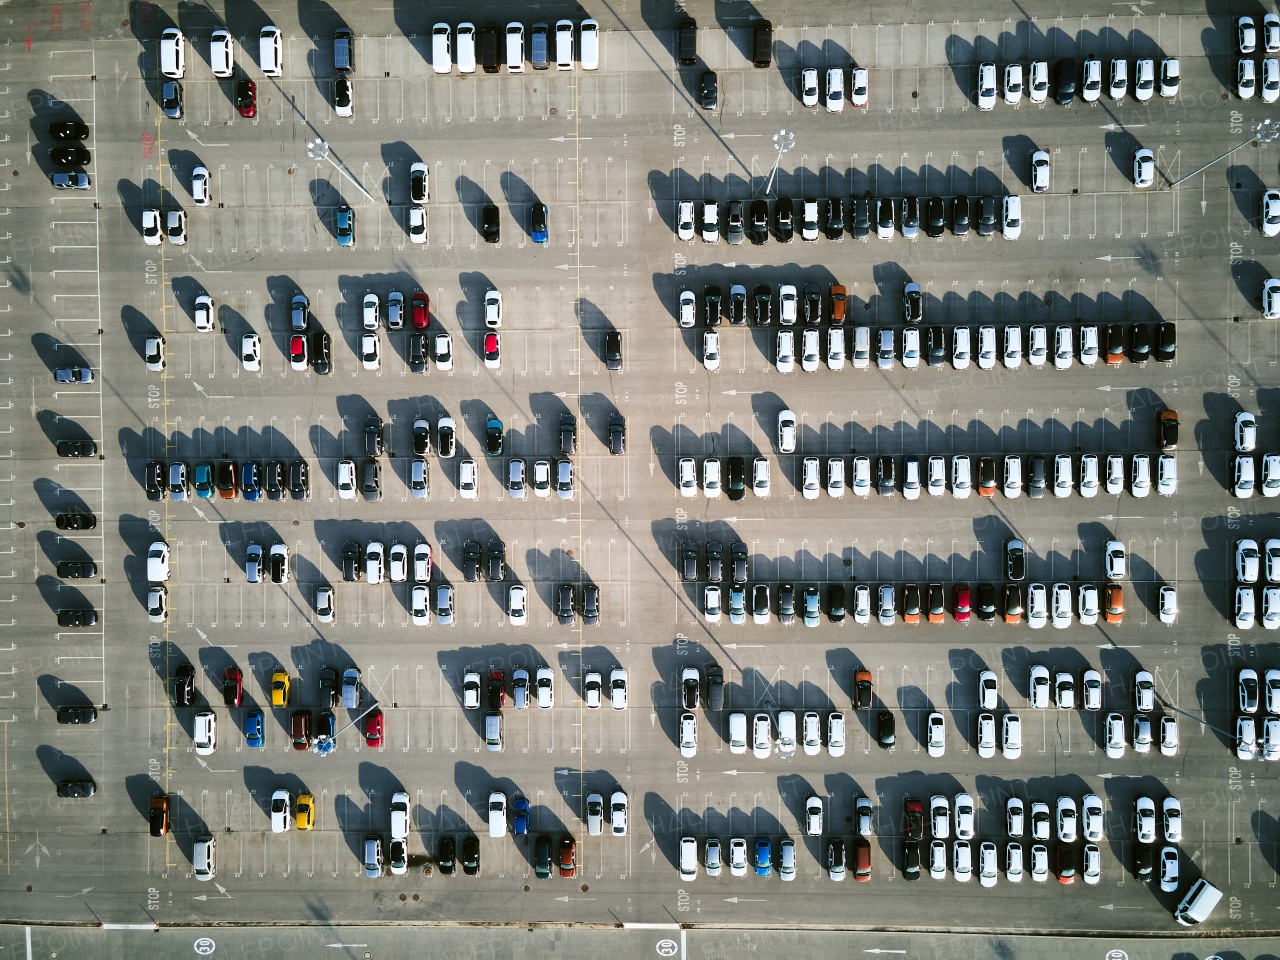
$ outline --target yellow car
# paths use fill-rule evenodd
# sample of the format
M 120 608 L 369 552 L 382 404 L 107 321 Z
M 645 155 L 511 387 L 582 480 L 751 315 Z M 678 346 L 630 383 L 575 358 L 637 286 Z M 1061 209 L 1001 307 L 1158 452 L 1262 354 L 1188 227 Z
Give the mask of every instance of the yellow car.
M 313 828 L 315 815 L 313 795 L 304 793 L 299 795 L 296 800 L 294 806 L 296 821 L 297 830 L 309 830 Z
M 272 707 L 285 707 L 289 705 L 290 679 L 286 671 L 278 670 L 273 673 L 270 687 Z

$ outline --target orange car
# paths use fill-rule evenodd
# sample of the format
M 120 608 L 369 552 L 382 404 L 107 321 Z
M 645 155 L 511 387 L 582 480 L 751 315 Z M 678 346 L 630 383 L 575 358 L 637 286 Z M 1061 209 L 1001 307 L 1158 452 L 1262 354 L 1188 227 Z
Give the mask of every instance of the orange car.
M 1123 622 L 1124 609 L 1123 590 L 1121 584 L 1109 583 L 1105 589 L 1105 600 L 1104 621 L 1109 624 L 1119 624 Z
M 829 290 L 830 306 L 830 322 L 834 324 L 842 324 L 845 320 L 847 293 L 843 285 L 832 285 Z
M 990 457 L 980 457 L 978 468 L 978 491 L 980 496 L 989 498 L 994 496 L 997 486 L 994 459 Z
M 152 837 L 163 837 L 169 832 L 169 797 L 162 794 L 151 798 L 149 811 L 150 833 Z
M 871 672 L 864 668 L 860 668 L 855 671 L 854 678 L 854 696 L 853 705 L 855 709 L 869 709 L 872 704 L 873 685 Z
M 927 618 L 929 623 L 936 624 L 944 622 L 946 612 L 944 592 L 941 583 L 930 583 L 927 588 Z
M 1020 623 L 1024 615 L 1024 602 L 1022 588 L 1015 584 L 1008 584 L 1005 588 L 1004 620 L 1006 624 Z
M 908 624 L 919 624 L 921 617 L 921 602 L 919 585 L 912 583 L 908 583 L 903 586 L 902 597 L 902 620 Z

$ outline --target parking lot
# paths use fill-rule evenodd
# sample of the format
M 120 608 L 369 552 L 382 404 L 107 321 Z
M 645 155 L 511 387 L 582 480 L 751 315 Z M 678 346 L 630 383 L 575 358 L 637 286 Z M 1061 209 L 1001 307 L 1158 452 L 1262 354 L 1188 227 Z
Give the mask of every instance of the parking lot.
M 265 77 L 254 60 L 261 15 L 229 11 L 239 70 L 256 81 L 256 118 L 243 118 L 206 59 L 211 12 L 186 10 L 185 119 L 161 117 L 156 43 L 174 11 L 139 7 L 126 27 L 42 23 L 24 55 L 20 28 L 8 27 L 11 106 L 0 386 L 10 419 L 0 450 L 2 548 L 0 698 L 10 700 L 0 894 L 8 916 L 29 922 L 358 924 L 403 921 L 659 923 L 1122 934 L 1175 931 L 1170 909 L 1201 875 L 1228 893 L 1210 926 L 1229 935 L 1270 932 L 1280 851 L 1272 763 L 1236 758 L 1237 669 L 1280 669 L 1280 643 L 1233 624 L 1233 542 L 1280 537 L 1265 495 L 1232 497 L 1235 413 L 1258 414 L 1257 458 L 1278 450 L 1277 333 L 1260 308 L 1275 253 L 1257 227 L 1261 192 L 1276 185 L 1276 146 L 1250 144 L 1181 185 L 1171 184 L 1248 137 L 1269 107 L 1232 98 L 1233 20 L 1189 9 L 1155 17 L 1070 19 L 800 27 L 775 14 L 773 67 L 751 68 L 749 24 L 697 6 L 699 65 L 678 68 L 672 55 L 677 14 L 601 12 L 601 69 L 433 75 L 427 14 L 372 11 L 357 24 L 353 119 L 332 111 L 334 9 L 271 12 L 284 34 L 284 77 Z M 999 197 L 1022 196 L 1021 236 L 924 236 L 732 244 L 678 239 L 678 202 L 820 197 Z M 781 286 L 847 289 L 845 331 L 871 329 L 870 363 L 778 372 L 779 322 L 719 325 L 719 370 L 703 363 L 705 290 Z M 1181 58 L 1177 98 L 975 107 L 975 65 L 1082 56 Z M 1100 884 L 1006 876 L 1006 827 L 1007 800 L 1049 804 L 1092 793 L 1104 801 Z M 1126 548 L 1123 622 L 1033 627 L 1024 616 L 956 619 L 952 586 L 989 584 L 1004 603 L 1009 539 L 1025 540 L 1027 585 L 1106 585 L 1105 544 Z M 996 886 L 904 876 L 904 801 L 965 793 L 977 801 L 974 845 L 997 843 L 1001 870 Z M 950 458 L 1002 464 L 1062 455 L 1124 458 L 1120 492 L 956 496 Z M 925 347 L 928 329 L 1047 330 L 1049 363 L 902 364 L 903 284 L 921 284 Z M 311 496 L 147 498 L 146 464 L 307 463 Z M 413 582 L 345 581 L 342 554 L 349 542 L 433 546 L 432 588 L 453 586 L 454 622 L 413 623 Z M 379 330 L 380 368 L 361 363 L 363 299 L 426 294 L 430 336 L 452 336 L 453 368 L 411 369 L 411 327 Z M 728 716 L 845 715 L 845 754 L 771 746 L 767 759 L 731 749 Z M 463 708 L 463 677 L 548 667 L 555 680 L 553 708 L 503 706 L 504 750 L 486 751 L 484 710 Z M 769 622 L 711 622 L 704 611 L 708 542 L 746 545 L 747 585 L 769 587 Z M 1181 800 L 1178 893 L 1135 879 L 1134 799 Z M 1106 756 L 1106 715 L 1132 723 L 1137 672 L 1154 675 L 1154 720 L 1177 718 L 1178 752 Z M 332 753 L 295 750 L 290 712 L 306 709 L 322 724 L 321 669 L 362 670 L 360 706 L 337 709 Z M 856 623 L 856 589 L 939 585 L 948 602 L 940 622 Z M 836 114 L 800 105 L 799 69 L 853 63 L 870 68 L 870 105 Z M 89 125 L 91 191 L 51 189 L 47 125 L 72 118 Z M 1029 670 L 1102 674 L 1101 711 L 1031 707 Z M 365 879 L 365 837 L 389 838 L 389 796 L 404 789 L 412 801 L 406 873 Z M 1171 495 L 1133 495 L 1133 456 L 1161 456 L 1156 415 L 1178 411 L 1177 484 Z M 873 801 L 869 884 L 829 879 L 825 838 L 855 839 L 857 797 Z M 741 458 L 748 468 L 745 496 L 680 495 L 680 461 Z M 1175 357 L 1106 363 L 1108 327 L 1176 325 Z M 803 460 L 866 457 L 873 490 L 804 496 Z M 706 875 L 705 841 L 772 841 L 772 876 Z M 369 417 L 386 423 L 379 498 L 339 496 L 339 461 L 365 462 Z M 332 372 L 292 368 L 291 299 L 309 298 L 309 336 L 330 335 Z M 574 465 L 569 497 L 507 489 L 511 459 Z M 1021 757 L 979 757 L 979 714 L 1021 717 Z M 627 835 L 587 835 L 586 796 L 629 795 Z M 148 545 L 162 539 L 172 550 L 165 621 L 148 620 Z M 529 835 L 488 836 L 490 791 L 530 801 Z M 144 246 L 139 220 L 143 209 L 186 210 L 187 243 Z M 315 828 L 271 833 L 271 793 L 315 796 Z M 576 838 L 576 877 L 537 878 L 537 836 Z M 1057 328 L 1098 328 L 1103 357 L 1053 368 Z M 681 673 L 723 669 L 724 710 L 681 706 Z M 947 488 L 910 499 L 901 478 L 908 458 L 947 457 Z M 289 582 L 246 582 L 248 545 L 288 547 Z M 587 707 L 585 674 L 628 671 L 628 708 Z M 817 626 L 778 622 L 782 585 L 821 591 Z M 427 242 L 409 241 L 410 164 L 428 165 Z M 479 877 L 441 870 L 441 839 L 479 837 Z M 502 581 L 466 576 L 467 543 L 505 543 Z M 599 625 L 557 609 L 564 583 L 599 588 Z M 414 497 L 412 425 L 430 423 L 429 493 Z M 485 294 L 502 291 L 501 364 L 486 366 Z M 1052 156 L 1050 191 L 1031 192 L 1027 157 L 1038 147 Z M 216 837 L 216 882 L 197 882 L 193 845 Z M 217 751 L 194 752 L 195 715 L 216 715 Z M 194 705 L 174 706 L 174 678 L 183 663 L 195 667 Z M 1133 186 L 1133 151 L 1154 151 L 1156 183 Z M 719 108 L 697 106 L 702 69 L 719 71 Z M 58 458 L 56 442 L 92 438 L 100 457 Z M 149 804 L 170 797 L 168 834 L 148 835 Z M 679 840 L 698 842 L 697 879 L 679 876 Z M 824 834 L 805 836 L 805 801 L 824 800 Z M 777 876 L 781 840 L 796 842 L 795 883 Z M 92 726 L 58 724 L 65 705 L 95 705 Z M 854 671 L 873 675 L 873 705 L 855 709 Z M 249 747 L 243 725 L 253 709 L 264 712 L 264 746 Z M 85 628 L 57 626 L 58 611 L 86 609 L 101 618 Z M 779 453 L 778 415 L 795 412 L 795 449 Z M 93 780 L 92 799 L 55 798 L 59 782 Z M 878 459 L 898 468 L 892 497 L 874 491 Z M 223 675 L 243 670 L 243 702 L 224 706 Z M 211 205 L 193 203 L 194 167 L 210 169 Z M 533 241 L 531 203 L 548 205 L 548 243 Z M 978 676 L 995 672 L 999 706 L 978 705 Z M 247 369 L 240 352 L 246 333 L 260 337 L 261 370 Z M 876 366 L 877 330 L 894 331 L 893 365 Z M 527 623 L 512 622 L 508 589 L 527 587 Z M 288 708 L 270 706 L 277 669 L 293 681 Z M 696 716 L 697 751 L 681 756 L 683 713 Z M 610 455 L 609 423 L 626 418 L 626 454 Z M 1176 588 L 1176 621 L 1159 621 L 1160 587 Z M 939 712 L 945 754 L 929 756 L 927 723 Z M 755 457 L 772 473 L 768 497 L 750 490 Z M 72 559 L 97 562 L 87 580 L 54 575 Z M 456 454 L 439 450 L 440 418 L 456 420 Z M 336 213 L 354 210 L 354 247 L 341 246 Z M 195 328 L 199 295 L 213 298 L 214 330 Z M 488 203 L 497 205 L 501 242 L 480 236 Z M 164 370 L 148 369 L 146 342 L 164 337 Z M 63 367 L 92 368 L 92 383 L 54 382 Z M 694 326 L 678 324 L 683 290 L 698 298 Z M 893 749 L 877 744 L 882 711 L 897 722 Z M 60 529 L 62 514 L 93 514 L 93 529 Z M 64 68 L 42 58 L 56 47 L 85 54 Z M 458 481 L 465 460 L 477 463 L 476 498 Z M 695 578 L 681 578 L 684 542 L 698 550 Z M 380 746 L 365 736 L 373 708 L 385 722 Z M 576 450 L 563 451 L 563 416 L 576 421 Z M 500 421 L 502 453 L 487 455 L 491 419 Z M 622 338 L 620 370 L 606 362 L 612 333 Z M 316 608 L 321 587 L 333 588 L 332 620 Z M 833 584 L 850 608 L 831 616 Z

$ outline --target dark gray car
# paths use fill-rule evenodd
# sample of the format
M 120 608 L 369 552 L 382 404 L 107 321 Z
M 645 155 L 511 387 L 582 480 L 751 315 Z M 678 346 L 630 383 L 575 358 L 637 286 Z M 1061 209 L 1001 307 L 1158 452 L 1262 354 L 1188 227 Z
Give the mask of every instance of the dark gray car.
M 576 420 L 572 414 L 565 413 L 560 416 L 559 437 L 560 449 L 563 456 L 573 456 L 576 452 L 576 441 L 577 437 Z

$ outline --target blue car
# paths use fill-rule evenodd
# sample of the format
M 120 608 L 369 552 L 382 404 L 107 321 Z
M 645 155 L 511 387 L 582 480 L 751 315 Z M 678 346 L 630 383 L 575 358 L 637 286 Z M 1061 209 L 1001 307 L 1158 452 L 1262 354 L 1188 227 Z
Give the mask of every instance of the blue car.
M 246 712 L 244 719 L 244 732 L 247 744 L 250 748 L 261 748 L 264 744 L 264 716 L 262 711 L 258 709 L 252 709 Z
M 527 835 L 529 830 L 529 814 L 530 806 L 527 798 L 517 797 L 512 803 L 513 817 L 513 833 L 517 836 Z
M 249 461 L 243 465 L 241 484 L 242 495 L 245 501 L 259 501 L 262 495 L 261 487 L 262 469 L 260 463 Z
M 354 233 L 354 212 L 349 206 L 343 205 L 338 208 L 335 215 L 335 235 L 339 245 L 345 247 L 351 247 L 355 246 Z
M 214 489 L 214 475 L 212 463 L 202 462 L 197 464 L 194 469 L 194 486 L 196 494 L 201 498 L 212 498 Z
M 771 852 L 771 842 L 768 838 L 760 837 L 755 842 L 754 866 L 757 877 L 769 877 L 772 871 Z
M 536 202 L 531 205 L 530 222 L 530 232 L 532 241 L 540 244 L 548 242 L 547 209 L 545 204 Z

